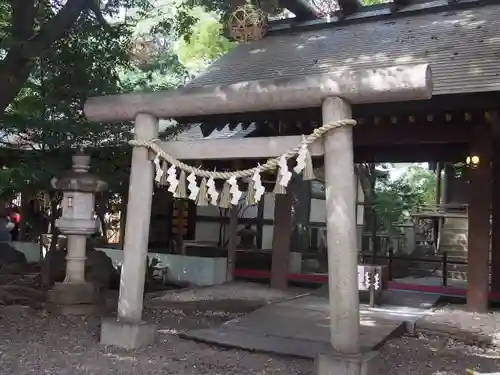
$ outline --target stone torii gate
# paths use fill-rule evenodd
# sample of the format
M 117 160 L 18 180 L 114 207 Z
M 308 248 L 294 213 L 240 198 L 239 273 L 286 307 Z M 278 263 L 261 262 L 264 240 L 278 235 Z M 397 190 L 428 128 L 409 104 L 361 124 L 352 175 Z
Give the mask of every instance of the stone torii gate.
M 89 120 L 102 122 L 135 120 L 135 140 L 148 141 L 158 137 L 158 122 L 160 118 L 167 118 L 321 107 L 324 124 L 351 118 L 351 104 L 358 104 L 429 99 L 432 94 L 431 68 L 427 65 L 410 65 L 288 78 L 281 78 L 224 85 L 207 86 L 144 94 L 132 94 L 90 98 L 85 105 L 84 112 Z M 324 155 L 325 171 L 331 341 L 333 354 L 319 357 L 318 374 L 353 375 L 367 374 L 368 365 L 376 357 L 373 353 L 365 354 L 360 353 L 360 328 L 355 211 L 355 197 L 356 191 L 353 156 L 352 127 L 342 127 L 330 131 L 323 139 L 312 144 L 309 150 L 313 156 Z M 148 148 L 133 147 L 124 248 L 124 261 L 122 269 L 117 319 L 103 321 L 100 341 L 104 344 L 132 347 L 153 343 L 156 331 L 155 327 L 142 321 L 145 264 L 147 255 L 154 173 Z M 186 142 L 173 141 L 161 142 L 162 149 L 180 160 L 259 158 L 277 157 L 300 142 L 301 136 L 283 136 L 281 137 L 204 140 L 194 141 L 186 148 Z

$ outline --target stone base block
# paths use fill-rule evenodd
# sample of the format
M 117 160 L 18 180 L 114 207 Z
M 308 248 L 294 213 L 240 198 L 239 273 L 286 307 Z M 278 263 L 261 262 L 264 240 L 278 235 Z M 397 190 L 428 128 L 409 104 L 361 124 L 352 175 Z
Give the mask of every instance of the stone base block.
M 333 353 L 325 355 L 320 355 L 316 360 L 317 375 L 374 375 L 379 374 L 378 369 L 379 352 L 374 351 L 366 353 L 358 354 L 347 354 Z
M 54 304 L 67 305 L 89 304 L 93 304 L 98 301 L 98 291 L 96 287 L 93 283 L 85 282 L 79 283 L 55 283 L 54 287 L 48 292 L 48 301 Z
M 359 298 L 361 303 L 363 303 L 368 304 L 370 300 L 370 291 L 359 290 Z M 383 294 L 380 292 L 375 292 L 374 295 L 374 303 L 377 307 L 378 306 L 382 305 L 383 301 Z
M 65 315 L 86 315 L 95 314 L 101 312 L 100 306 L 96 304 L 77 304 L 73 305 L 55 304 L 51 303 L 47 305 L 47 309 L 51 312 L 56 314 Z
M 156 338 L 157 330 L 156 325 L 144 322 L 126 322 L 120 321 L 115 318 L 107 318 L 102 320 L 100 343 L 104 345 L 111 345 L 129 349 L 133 349 L 153 344 Z

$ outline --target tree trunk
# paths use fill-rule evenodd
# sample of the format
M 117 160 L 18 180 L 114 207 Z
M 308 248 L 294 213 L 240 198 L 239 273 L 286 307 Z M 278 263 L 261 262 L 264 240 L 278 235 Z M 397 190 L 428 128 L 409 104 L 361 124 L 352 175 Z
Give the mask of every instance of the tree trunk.
M 31 72 L 33 59 L 39 56 L 56 41 L 63 37 L 66 32 L 71 28 L 84 10 L 92 9 L 99 19 L 100 12 L 94 6 L 96 2 L 87 0 L 68 0 L 55 16 L 42 25 L 39 31 L 35 35 L 34 24 L 39 9 L 35 4 L 35 0 L 11 0 L 11 6 L 12 10 L 11 23 L 12 38 L 17 42 L 7 53 L 6 57 L 0 62 L 0 111 L 4 112 L 7 107 L 16 97 L 26 82 Z
M 376 263 L 376 255 L 378 252 L 378 247 L 377 229 L 378 225 L 375 207 L 375 191 L 376 175 L 375 164 L 361 164 L 363 165 L 358 165 L 357 170 L 358 177 L 363 191 L 365 204 L 364 216 L 365 230 L 371 233 L 370 239 L 372 246 L 372 263 Z
M 49 193 L 50 199 L 51 208 L 50 209 L 50 227 L 51 241 L 49 251 L 54 251 L 57 249 L 59 232 L 55 224 L 58 214 L 58 200 L 56 194 L 52 193 Z
M 102 236 L 105 240 L 107 244 L 108 242 L 107 231 L 107 224 L 105 219 L 107 211 L 108 211 L 108 205 L 110 197 L 108 193 L 103 192 L 97 196 L 96 213 L 99 219 L 102 233 Z
M 124 244 L 125 232 L 126 220 L 127 206 L 127 202 L 124 200 L 122 200 L 121 205 L 120 213 L 119 234 L 119 243 L 122 249 L 123 249 Z

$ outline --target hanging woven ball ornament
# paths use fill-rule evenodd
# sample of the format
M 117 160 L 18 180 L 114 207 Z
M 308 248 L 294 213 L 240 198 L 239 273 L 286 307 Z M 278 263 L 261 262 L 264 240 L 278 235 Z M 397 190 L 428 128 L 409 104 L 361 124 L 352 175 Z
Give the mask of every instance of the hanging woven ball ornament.
M 253 41 L 262 39 L 267 32 L 267 14 L 260 9 L 247 3 L 246 5 L 240 6 L 231 14 L 229 21 L 229 31 L 232 38 L 238 41 L 246 43 Z

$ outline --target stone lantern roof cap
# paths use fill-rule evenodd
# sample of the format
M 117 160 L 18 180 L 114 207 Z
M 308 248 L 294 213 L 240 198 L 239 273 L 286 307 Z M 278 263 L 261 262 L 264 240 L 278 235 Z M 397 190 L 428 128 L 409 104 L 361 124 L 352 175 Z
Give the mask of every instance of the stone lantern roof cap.
M 54 189 L 62 191 L 73 191 L 95 193 L 107 190 L 108 184 L 104 181 L 100 180 L 98 176 L 88 172 L 90 165 L 90 156 L 82 153 L 78 153 L 72 157 L 73 166 L 71 170 L 63 174 L 63 176 L 59 178 L 54 178 L 51 180 L 51 184 Z

